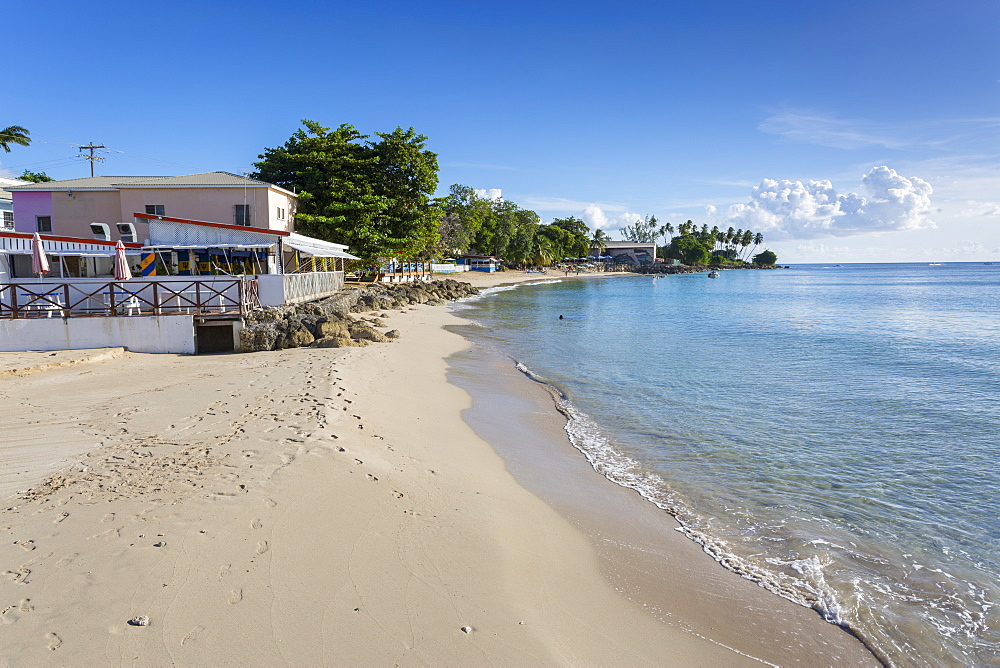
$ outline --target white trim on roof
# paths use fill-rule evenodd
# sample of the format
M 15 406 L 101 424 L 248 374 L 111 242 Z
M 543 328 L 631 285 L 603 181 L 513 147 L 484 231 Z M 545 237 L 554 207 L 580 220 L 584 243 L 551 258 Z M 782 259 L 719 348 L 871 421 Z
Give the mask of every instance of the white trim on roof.
M 283 239 L 283 245 L 315 257 L 337 257 L 345 259 L 360 259 L 346 252 L 348 246 L 325 241 L 302 235 L 292 232 L 289 236 Z

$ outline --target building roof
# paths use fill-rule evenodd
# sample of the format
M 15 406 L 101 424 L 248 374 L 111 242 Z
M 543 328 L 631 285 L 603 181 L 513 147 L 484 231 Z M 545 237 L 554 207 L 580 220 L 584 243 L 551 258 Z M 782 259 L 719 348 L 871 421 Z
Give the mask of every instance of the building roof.
M 14 186 L 30 184 L 30 182 L 17 179 L 0 178 L 0 199 L 11 200 L 11 195 L 8 188 Z
M 655 246 L 657 242 L 642 242 L 620 241 L 606 241 L 604 244 L 606 248 L 627 248 L 640 247 Z
M 266 182 L 226 172 L 210 172 L 197 174 L 177 176 L 101 176 L 62 180 L 36 184 L 32 183 L 11 187 L 12 190 L 21 191 L 95 190 L 112 190 L 124 188 L 196 187 L 268 187 L 288 192 L 281 188 Z

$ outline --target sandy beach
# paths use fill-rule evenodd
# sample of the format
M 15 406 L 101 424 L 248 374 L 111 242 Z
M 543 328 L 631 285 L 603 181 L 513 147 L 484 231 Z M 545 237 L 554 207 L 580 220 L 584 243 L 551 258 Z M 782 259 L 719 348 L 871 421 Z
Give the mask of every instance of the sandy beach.
M 0 447 L 0 665 L 641 665 L 878 664 L 860 642 L 806 608 L 796 606 L 727 571 L 676 532 L 664 531 L 662 514 L 582 466 L 560 433 L 558 413 L 530 417 L 544 401 L 499 369 L 495 415 L 513 410 L 509 431 L 480 422 L 476 432 L 461 416 L 474 407 L 470 393 L 448 382 L 449 358 L 469 347 L 466 340 L 444 328 L 463 322 L 443 306 L 417 306 L 388 314 L 387 325 L 403 334 L 397 342 L 347 349 L 304 348 L 253 354 L 191 357 L 120 352 L 89 363 L 53 364 L 28 372 L 33 362 L 0 360 L 0 392 L 9 410 Z M 455 277 L 482 286 L 563 276 L 512 273 Z M 553 456 L 517 454 L 518 441 L 539 436 L 552 444 Z M 549 469 L 573 478 L 540 495 Z M 603 490 L 590 505 L 572 502 L 586 486 Z M 634 519 L 625 526 L 614 518 L 621 512 Z

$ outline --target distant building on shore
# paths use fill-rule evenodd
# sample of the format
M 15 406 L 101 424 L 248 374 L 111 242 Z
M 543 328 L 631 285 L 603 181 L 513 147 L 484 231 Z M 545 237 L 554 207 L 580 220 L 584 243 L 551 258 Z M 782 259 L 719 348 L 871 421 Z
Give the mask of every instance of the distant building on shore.
M 644 243 L 625 241 L 607 241 L 605 245 L 605 256 L 611 257 L 614 262 L 620 264 L 630 264 L 641 265 L 654 263 L 656 256 L 656 242 Z

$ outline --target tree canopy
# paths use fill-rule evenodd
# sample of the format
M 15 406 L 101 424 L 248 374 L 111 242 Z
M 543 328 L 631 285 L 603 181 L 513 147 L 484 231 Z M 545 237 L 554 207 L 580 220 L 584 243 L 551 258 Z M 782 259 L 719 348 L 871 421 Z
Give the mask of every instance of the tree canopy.
M 303 125 L 279 148 L 265 148 L 253 177 L 298 192 L 298 208 L 295 215 L 297 229 L 314 237 L 348 245 L 353 253 L 368 259 L 387 255 L 416 257 L 437 243 L 440 209 L 432 198 L 438 182 L 437 155 L 425 148 L 426 137 L 410 129 L 397 128 L 389 133 L 376 133 L 376 141 L 346 123 L 333 130 L 313 121 L 303 120 Z
M 26 169 L 22 173 L 18 178 L 21 180 L 37 183 L 52 182 L 54 179 L 48 176 L 44 171 L 38 172 L 32 172 Z
M 754 264 L 769 266 L 774 265 L 777 261 L 777 255 L 772 251 L 766 250 L 752 257 Z

